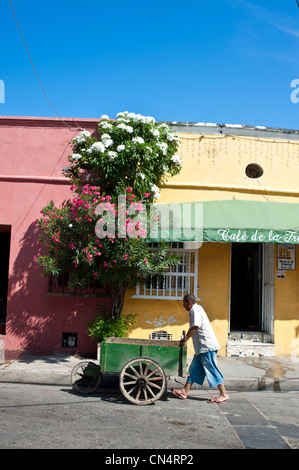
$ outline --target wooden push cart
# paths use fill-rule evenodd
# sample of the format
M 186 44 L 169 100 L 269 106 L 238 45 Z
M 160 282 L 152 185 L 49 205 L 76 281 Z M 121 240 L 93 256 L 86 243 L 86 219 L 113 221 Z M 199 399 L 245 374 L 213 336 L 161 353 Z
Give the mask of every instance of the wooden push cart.
M 100 355 L 99 364 L 91 361 L 83 361 L 77 364 L 73 369 L 71 375 L 71 381 L 74 390 L 80 393 L 91 393 L 96 391 L 100 385 L 102 377 L 102 373 L 118 373 L 120 389 L 123 395 L 129 402 L 139 405 L 148 405 L 161 398 L 165 391 L 167 386 L 167 376 L 176 376 L 183 377 L 186 375 L 187 361 L 187 351 L 186 346 L 179 347 L 179 341 L 159 340 L 151 340 L 124 338 L 117 338 L 111 337 L 101 342 L 100 349 Z

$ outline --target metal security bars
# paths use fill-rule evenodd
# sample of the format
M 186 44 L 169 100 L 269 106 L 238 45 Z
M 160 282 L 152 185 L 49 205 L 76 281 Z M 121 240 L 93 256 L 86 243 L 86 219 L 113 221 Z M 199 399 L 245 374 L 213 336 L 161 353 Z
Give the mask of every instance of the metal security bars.
M 100 284 L 95 281 L 92 286 L 86 288 L 78 287 L 70 288 L 68 284 L 70 280 L 71 273 L 63 272 L 62 274 L 56 277 L 49 277 L 48 294 L 60 295 L 79 296 L 96 296 L 103 297 L 107 296 L 106 287 Z
M 182 248 L 183 243 L 172 244 L 172 248 L 170 250 L 170 254 L 177 256 L 181 258 L 181 263 L 162 275 L 158 277 L 152 277 L 148 283 L 136 285 L 136 294 L 132 297 L 137 298 L 165 299 L 180 300 L 187 294 L 192 292 L 197 298 L 197 284 L 198 262 L 198 249 L 191 250 Z M 177 248 L 173 246 L 177 244 Z
M 165 331 L 155 331 L 151 333 L 150 338 L 150 339 L 165 340 L 173 340 L 173 335 L 168 333 Z

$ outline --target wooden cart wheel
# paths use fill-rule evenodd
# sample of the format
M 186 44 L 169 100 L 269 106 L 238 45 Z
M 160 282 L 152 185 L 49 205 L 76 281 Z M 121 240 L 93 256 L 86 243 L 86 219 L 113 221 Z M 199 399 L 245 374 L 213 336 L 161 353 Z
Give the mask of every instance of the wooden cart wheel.
M 75 366 L 72 370 L 71 375 L 71 383 L 74 390 L 82 394 L 86 394 L 95 392 L 99 386 L 102 378 L 102 375 L 100 366 L 93 362 L 89 361 L 82 361 Z
M 129 361 L 129 362 L 125 364 L 120 373 L 120 389 L 124 397 L 133 404 L 142 405 L 148 405 L 161 398 L 165 391 L 166 387 L 166 378 L 164 370 L 157 362 L 150 358 L 146 357 L 139 357 Z

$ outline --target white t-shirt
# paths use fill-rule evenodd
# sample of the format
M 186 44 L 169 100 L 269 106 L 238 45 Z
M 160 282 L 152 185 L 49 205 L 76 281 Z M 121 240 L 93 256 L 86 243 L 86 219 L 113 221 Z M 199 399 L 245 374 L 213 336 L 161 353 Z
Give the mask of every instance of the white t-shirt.
M 190 311 L 190 328 L 197 326 L 198 328 L 192 336 L 193 343 L 195 352 L 196 355 L 202 353 L 210 351 L 219 350 L 220 346 L 218 342 L 209 320 L 203 308 L 199 304 L 194 304 Z

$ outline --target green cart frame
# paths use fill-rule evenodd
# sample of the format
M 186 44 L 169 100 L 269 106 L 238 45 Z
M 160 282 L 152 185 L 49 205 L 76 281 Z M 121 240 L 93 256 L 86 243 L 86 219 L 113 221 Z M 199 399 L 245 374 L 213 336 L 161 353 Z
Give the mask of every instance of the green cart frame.
M 129 402 L 139 405 L 148 405 L 161 398 L 166 390 L 168 376 L 185 377 L 187 369 L 187 350 L 186 346 L 179 347 L 179 341 L 134 339 L 130 338 L 118 338 L 110 337 L 101 342 L 99 364 L 91 361 L 82 361 L 73 368 L 71 375 L 71 381 L 74 390 L 80 393 L 91 393 L 96 391 L 100 385 L 103 373 L 118 373 L 120 390 L 123 395 Z

